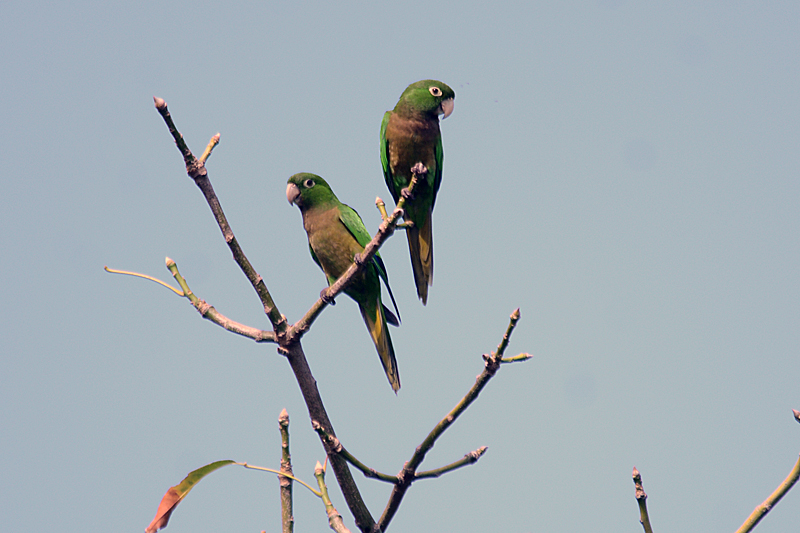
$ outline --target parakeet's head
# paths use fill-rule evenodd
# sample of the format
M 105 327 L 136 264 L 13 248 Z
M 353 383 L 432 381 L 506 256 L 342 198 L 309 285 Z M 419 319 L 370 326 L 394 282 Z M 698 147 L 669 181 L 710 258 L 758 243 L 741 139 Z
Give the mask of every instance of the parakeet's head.
M 401 112 L 408 111 L 427 114 L 435 116 L 442 115 L 445 119 L 451 114 L 454 108 L 454 103 L 455 93 L 448 85 L 436 80 L 423 80 L 412 84 L 407 87 L 401 96 L 395 109 L 396 112 Z
M 335 200 L 336 198 L 328 183 L 321 177 L 317 175 L 309 173 L 299 173 L 289 177 L 286 193 L 288 201 L 297 205 L 301 210 Z

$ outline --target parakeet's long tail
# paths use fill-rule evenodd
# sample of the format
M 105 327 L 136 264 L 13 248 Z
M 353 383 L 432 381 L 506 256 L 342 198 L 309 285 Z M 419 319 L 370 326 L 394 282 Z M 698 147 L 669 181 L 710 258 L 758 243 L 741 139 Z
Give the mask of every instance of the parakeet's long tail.
M 359 305 L 362 316 L 373 340 L 389 382 L 396 394 L 401 387 L 398 368 L 392 343 L 387 326 L 387 322 L 384 315 L 384 307 L 379 301 L 373 309 L 369 309 L 364 305 Z
M 432 286 L 433 265 L 432 217 L 430 211 L 422 228 L 414 226 L 407 229 L 407 234 L 413 272 L 418 295 L 424 306 L 427 302 L 428 290 L 428 286 Z

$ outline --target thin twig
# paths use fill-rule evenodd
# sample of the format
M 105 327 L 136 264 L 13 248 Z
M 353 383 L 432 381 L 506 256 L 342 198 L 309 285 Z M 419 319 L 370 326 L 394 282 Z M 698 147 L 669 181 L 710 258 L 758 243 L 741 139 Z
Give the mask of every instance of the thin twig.
M 312 426 L 319 435 L 323 441 L 327 443 L 332 452 L 341 456 L 349 463 L 362 472 L 366 477 L 376 479 L 390 483 L 398 483 L 398 477 L 382 473 L 372 468 L 365 465 L 349 452 L 341 443 L 339 439 L 328 434 L 317 421 L 312 421 Z
M 214 307 L 197 298 L 189 288 L 187 282 L 180 274 L 174 261 L 167 256 L 165 264 L 183 290 L 179 290 L 160 280 L 151 276 L 135 272 L 112 269 L 108 267 L 103 268 L 108 272 L 142 278 L 155 282 L 169 289 L 179 296 L 187 298 L 201 316 L 227 330 L 242 336 L 250 338 L 258 342 L 276 342 L 275 334 L 271 331 L 262 330 L 245 325 L 232 320 L 218 312 Z
M 386 482 L 395 484 L 399 482 L 399 477 L 382 473 L 364 464 L 353 455 L 343 446 L 338 438 L 327 435 L 317 422 L 312 421 L 312 426 L 328 443 L 332 450 L 346 459 L 352 465 L 363 473 L 366 477 Z M 443 474 L 457 469 L 467 465 L 474 464 L 487 450 L 486 445 L 467 454 L 461 459 L 452 463 L 436 469 L 415 473 L 415 480 L 440 477 Z
M 653 533 L 652 530 L 646 505 L 647 494 L 645 493 L 639 471 L 634 466 L 632 475 L 635 486 L 635 495 L 640 511 L 640 523 L 641 523 L 645 533 Z
M 463 458 L 448 465 L 436 469 L 415 473 L 415 479 L 433 478 L 437 478 L 444 474 L 465 466 L 473 464 L 479 460 L 484 455 L 488 448 L 483 446 L 467 454 Z
M 385 203 L 380 197 L 376 197 L 375 204 L 381 215 L 382 220 L 386 221 L 389 217 L 386 210 Z M 395 229 L 400 229 L 404 230 L 411 226 L 413 226 L 413 222 L 399 222 L 395 225 Z M 412 170 L 412 180 L 418 175 L 414 172 L 416 168 L 415 166 Z M 410 182 L 409 187 L 409 192 L 413 189 L 412 185 L 417 185 Z M 398 202 L 398 206 L 400 205 Z
M 800 477 L 800 457 L 786 478 L 767 499 L 754 510 L 735 533 L 745 533 L 751 531 L 759 522 L 781 499 L 794 485 Z M 800 412 L 793 409 L 793 414 L 795 419 L 800 423 Z
M 250 338 L 258 342 L 276 342 L 275 333 L 272 331 L 262 330 L 236 322 L 219 313 L 215 308 L 199 298 L 192 292 L 183 276 L 179 273 L 177 265 L 173 260 L 168 257 L 166 259 L 166 265 L 183 291 L 183 296 L 190 300 L 192 304 L 200 314 L 204 318 L 214 323 L 227 330 L 242 336 Z
M 220 133 L 217 133 L 212 137 L 207 146 L 205 150 L 199 159 L 201 163 L 205 164 L 205 163 L 210 156 L 214 148 L 219 144 L 220 138 Z
M 735 533 L 745 533 L 751 531 L 759 522 L 780 500 L 793 486 L 797 481 L 800 476 L 800 457 L 798 459 L 790 473 L 780 486 L 761 504 L 757 507 Z
M 179 296 L 186 296 L 185 293 L 154 277 L 144 274 L 130 271 L 126 271 L 114 269 L 104 266 L 104 271 L 111 273 L 126 275 L 136 277 L 138 277 L 152 281 L 161 285 L 169 289 Z
M 515 356 L 508 358 L 502 358 L 499 363 L 505 364 L 525 361 L 533 357 L 531 354 L 525 353 L 521 353 Z
M 320 493 L 305 482 L 298 478 L 292 475 L 274 469 L 252 465 L 246 462 L 234 462 L 233 464 L 239 465 L 244 467 L 244 468 L 262 471 L 278 474 L 280 476 L 286 476 L 299 483 L 305 487 L 318 497 L 321 497 L 321 493 Z
M 332 530 L 338 533 L 350 533 L 349 529 L 344 524 L 341 516 L 333 505 L 328 494 L 327 488 L 324 479 L 325 470 L 318 460 L 315 467 L 315 476 L 317 479 L 321 494 L 322 499 L 325 505 L 326 511 L 329 521 L 329 525 Z
M 288 413 L 284 407 L 279 416 L 279 430 L 281 437 L 281 466 L 280 471 L 282 475 L 279 476 L 281 508 L 282 533 L 292 533 L 294 522 L 293 511 L 292 478 L 293 475 L 291 461 L 291 457 L 289 445 L 289 418 Z

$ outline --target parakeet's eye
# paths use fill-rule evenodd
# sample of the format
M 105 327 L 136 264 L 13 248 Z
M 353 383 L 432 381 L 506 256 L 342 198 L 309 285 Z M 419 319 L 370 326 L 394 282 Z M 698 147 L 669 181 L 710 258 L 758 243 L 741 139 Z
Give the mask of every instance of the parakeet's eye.
M 442 95 L 442 93 L 441 89 L 435 86 L 429 87 L 429 91 L 433 96 L 438 97 Z
M 314 186 L 315 184 L 314 180 L 312 179 L 308 179 L 303 182 L 305 188 L 310 188 Z

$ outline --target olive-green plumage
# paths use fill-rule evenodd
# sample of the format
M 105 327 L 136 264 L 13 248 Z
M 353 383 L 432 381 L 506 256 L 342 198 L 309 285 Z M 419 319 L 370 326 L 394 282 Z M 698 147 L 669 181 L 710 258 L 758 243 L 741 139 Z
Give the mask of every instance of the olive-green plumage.
M 343 275 L 354 261 L 355 255 L 361 253 L 371 237 L 356 211 L 339 201 L 326 181 L 317 175 L 302 172 L 288 179 L 287 199 L 298 206 L 302 214 L 304 227 L 307 232 L 311 256 L 324 272 L 330 285 Z M 386 323 L 398 326 L 399 319 L 382 304 L 380 280 L 384 282 L 397 312 L 397 307 L 388 284 L 388 276 L 382 259 L 377 253 L 361 274 L 343 291 L 358 303 L 361 313 L 376 347 L 388 379 L 395 393 L 400 389 L 400 379 L 393 347 Z
M 386 183 L 395 201 L 399 200 L 404 188 L 408 187 L 412 177 L 411 168 L 420 161 L 429 170 L 425 179 L 418 183 L 411 198 L 406 198 L 405 221 L 414 223 L 407 230 L 410 255 L 418 296 L 425 305 L 427 301 L 428 286 L 432 285 L 433 266 L 432 213 L 442 176 L 443 152 L 438 115 L 448 116 L 453 112 L 455 93 L 449 86 L 437 80 L 423 80 L 407 86 L 394 109 L 385 113 L 381 126 L 381 160 Z

